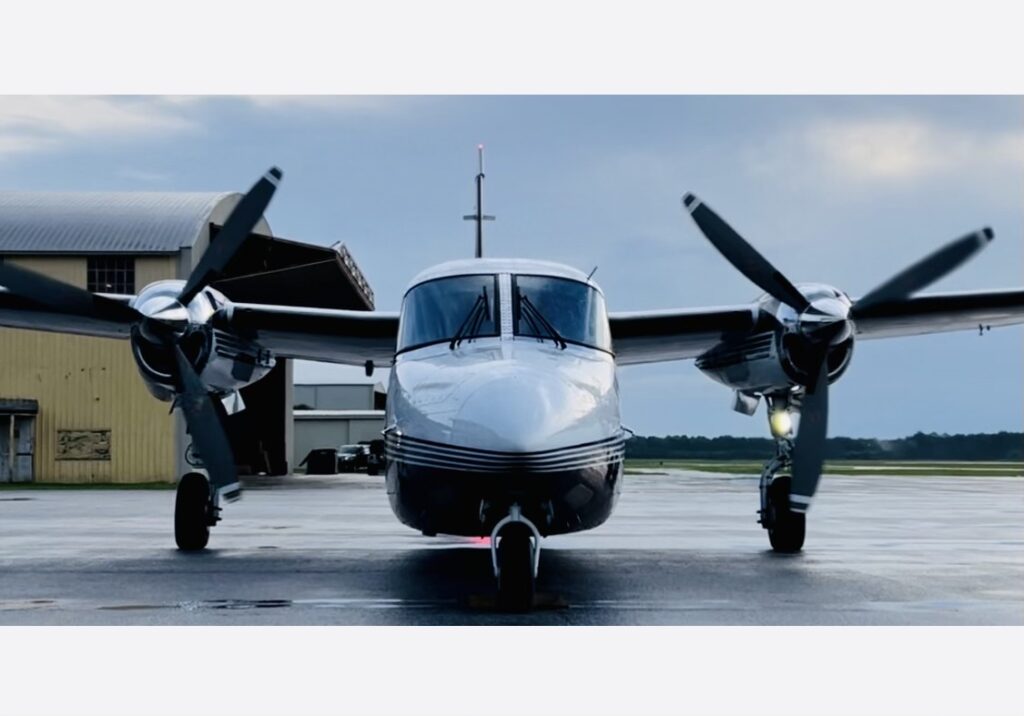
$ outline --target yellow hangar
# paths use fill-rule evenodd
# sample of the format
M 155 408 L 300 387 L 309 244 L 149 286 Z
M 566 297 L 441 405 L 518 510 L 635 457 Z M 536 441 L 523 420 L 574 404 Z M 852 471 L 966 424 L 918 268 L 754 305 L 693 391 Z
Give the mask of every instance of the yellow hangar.
M 186 470 L 186 455 L 190 440 L 179 414 L 151 396 L 137 370 L 128 341 L 0 327 L 0 482 L 111 483 L 172 482 Z M 97 293 L 134 294 L 153 281 L 187 277 L 241 197 L 239 193 L 76 193 L 0 192 L 0 262 L 8 262 Z M 326 247 L 277 238 L 262 218 L 222 278 L 212 285 L 234 301 L 372 310 L 373 293 L 345 246 Z M 294 463 L 292 421 L 292 369 L 289 361 L 280 359 L 266 378 L 240 391 L 246 409 L 228 417 L 226 425 L 240 474 L 287 474 Z

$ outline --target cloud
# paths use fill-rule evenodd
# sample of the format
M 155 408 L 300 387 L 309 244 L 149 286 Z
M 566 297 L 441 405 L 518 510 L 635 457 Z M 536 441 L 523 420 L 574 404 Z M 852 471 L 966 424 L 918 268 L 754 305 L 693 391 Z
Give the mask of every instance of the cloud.
M 157 97 L 143 97 L 137 98 L 90 96 L 0 96 L 0 157 L 13 154 L 56 150 L 74 141 L 103 139 L 107 140 L 164 136 L 194 129 L 198 126 L 182 112 L 180 104 Z
M 323 112 L 371 113 L 390 112 L 405 98 L 382 96 L 348 95 L 252 95 L 241 98 L 257 109 L 284 111 L 295 109 Z
M 129 97 L 113 96 L 0 96 L 0 159 L 14 155 L 58 150 L 86 141 L 110 142 L 165 137 L 203 128 L 200 113 L 204 107 L 224 102 L 241 102 L 258 111 L 277 113 L 299 110 L 304 114 L 317 113 L 383 114 L 401 110 L 407 98 L 342 95 L 258 95 L 252 96 L 214 95 Z
M 128 179 L 134 182 L 153 183 L 163 183 L 171 180 L 171 175 L 166 173 L 128 167 L 117 170 L 118 176 Z
M 762 150 L 753 153 L 752 167 L 757 171 L 774 170 L 780 162 L 790 163 L 796 161 L 844 181 L 863 182 L 914 183 L 955 175 L 1023 168 L 1024 164 L 1024 129 L 1000 130 L 967 128 L 944 125 L 939 121 L 910 116 L 892 118 L 817 119 L 795 130 L 787 130 Z

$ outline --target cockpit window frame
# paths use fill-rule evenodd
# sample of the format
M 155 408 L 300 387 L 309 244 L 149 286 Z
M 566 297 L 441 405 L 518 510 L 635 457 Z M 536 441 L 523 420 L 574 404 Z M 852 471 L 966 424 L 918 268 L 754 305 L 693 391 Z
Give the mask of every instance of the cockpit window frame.
M 500 292 L 499 273 L 484 271 L 480 272 L 452 274 L 428 279 L 409 287 L 403 295 L 402 302 L 401 320 L 405 320 L 405 303 L 412 292 L 423 286 L 434 282 L 474 277 L 491 277 L 493 281 L 493 293 L 490 303 L 494 318 L 495 332 L 477 334 L 472 338 L 500 338 L 502 334 L 501 323 Z M 397 355 L 422 348 L 452 341 L 452 336 L 446 337 L 397 348 L 395 355 Z M 402 335 L 401 329 L 398 336 L 400 341 Z
M 519 296 L 518 280 L 519 276 L 568 282 L 581 285 L 595 292 L 601 299 L 604 310 L 604 319 L 606 323 L 608 346 L 606 347 L 573 339 L 562 334 L 558 337 L 566 343 L 600 351 L 615 357 L 607 309 L 603 292 L 597 287 L 589 282 L 568 277 L 549 274 L 519 272 L 511 274 L 512 334 L 513 338 L 535 338 L 542 339 L 546 337 L 520 332 L 519 329 L 521 308 Z

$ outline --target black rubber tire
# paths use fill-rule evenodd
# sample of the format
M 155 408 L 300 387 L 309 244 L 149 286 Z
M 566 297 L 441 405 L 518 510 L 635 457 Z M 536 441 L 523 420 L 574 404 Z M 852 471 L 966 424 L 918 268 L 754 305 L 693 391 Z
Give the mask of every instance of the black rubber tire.
M 181 551 L 197 551 L 205 548 L 209 540 L 210 530 L 209 517 L 211 492 L 207 478 L 200 473 L 188 473 L 180 479 L 177 489 L 174 520 L 175 542 Z
M 499 567 L 498 588 L 498 605 L 502 610 L 516 612 L 527 612 L 533 607 L 535 584 L 532 560 L 531 530 L 522 524 L 512 523 L 503 530 L 498 543 L 498 563 Z
M 775 552 L 788 554 L 797 553 L 801 551 L 805 541 L 806 531 L 806 514 L 791 511 L 789 507 L 789 494 L 791 479 L 788 475 L 776 477 L 769 488 L 770 526 L 768 530 L 770 544 Z

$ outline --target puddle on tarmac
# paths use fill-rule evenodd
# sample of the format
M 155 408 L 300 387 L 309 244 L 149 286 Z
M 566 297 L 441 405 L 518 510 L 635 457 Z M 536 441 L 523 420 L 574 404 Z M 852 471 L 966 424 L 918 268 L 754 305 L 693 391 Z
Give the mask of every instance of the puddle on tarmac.
M 25 599 L 21 600 L 6 600 L 0 601 L 0 611 L 15 610 L 36 609 L 51 606 L 55 604 L 55 600 L 51 599 Z

